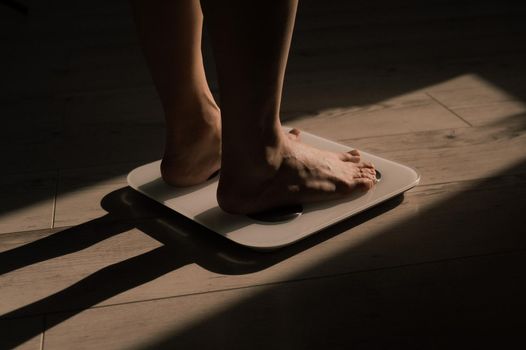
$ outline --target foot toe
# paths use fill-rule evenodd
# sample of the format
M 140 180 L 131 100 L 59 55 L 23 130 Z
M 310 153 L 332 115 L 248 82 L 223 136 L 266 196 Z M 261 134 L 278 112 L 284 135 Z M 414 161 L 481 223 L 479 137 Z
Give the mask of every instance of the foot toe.
M 367 161 L 363 162 L 358 166 L 372 169 L 374 169 L 374 165 L 370 162 Z
M 360 152 L 356 149 L 354 149 L 348 152 L 348 153 L 354 156 L 360 156 Z
M 355 155 L 351 154 L 352 150 L 351 152 L 341 153 L 339 159 L 346 162 L 351 162 L 356 163 L 360 162 L 360 157 Z
M 300 138 L 300 133 L 301 133 L 299 129 L 295 128 L 294 128 L 290 130 L 288 134 L 289 137 L 294 140 L 299 140 Z

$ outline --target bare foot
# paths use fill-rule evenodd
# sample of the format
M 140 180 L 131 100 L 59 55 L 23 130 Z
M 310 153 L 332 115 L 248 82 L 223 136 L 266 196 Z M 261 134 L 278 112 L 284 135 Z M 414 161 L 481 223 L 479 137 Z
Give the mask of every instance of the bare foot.
M 221 124 L 219 108 L 213 102 L 205 106 L 201 105 L 195 108 L 183 110 L 178 112 L 185 115 L 178 120 L 176 115 L 173 122 L 167 122 L 165 151 L 161 164 L 161 173 L 165 182 L 171 185 L 181 187 L 195 185 L 205 181 L 220 168 L 221 154 Z
M 337 153 L 320 150 L 302 143 L 299 139 L 299 130 L 294 129 L 274 147 L 267 148 L 266 163 L 255 171 L 241 171 L 242 165 L 235 169 L 223 168 L 219 183 L 217 196 L 220 207 L 227 212 L 238 214 L 248 214 L 262 211 L 282 206 L 320 201 L 344 197 L 357 190 L 368 190 L 376 183 L 375 170 L 372 164 L 361 161 L 359 152 L 355 150 L 345 153 Z

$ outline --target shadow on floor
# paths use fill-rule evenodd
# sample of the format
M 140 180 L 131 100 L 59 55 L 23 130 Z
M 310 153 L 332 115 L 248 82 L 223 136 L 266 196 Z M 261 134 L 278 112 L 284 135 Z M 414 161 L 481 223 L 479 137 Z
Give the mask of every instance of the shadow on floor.
M 61 317 L 46 321 L 45 329 L 49 329 L 88 308 L 123 292 L 151 281 L 167 273 L 189 264 L 197 264 L 203 268 L 216 273 L 237 275 L 251 273 L 265 269 L 298 253 L 398 206 L 403 200 L 403 195 L 398 196 L 348 220 L 335 225 L 293 246 L 271 253 L 255 252 L 239 246 L 138 193 L 130 188 L 126 187 L 108 194 L 100 204 L 109 212 L 105 216 L 59 232 L 20 247 L 0 253 L 0 275 L 26 266 L 84 249 L 120 233 L 136 228 L 162 243 L 161 247 L 104 268 L 61 291 L 21 308 L 0 316 L 0 320 L 55 313 L 74 310 Z M 17 337 L 10 338 L 8 344 L 0 343 L 8 348 L 16 346 L 38 334 L 31 327 L 25 332 L 19 332 Z
M 388 346 L 427 346 L 431 348 L 457 348 L 491 344 L 488 338 L 501 334 L 520 335 L 523 330 L 523 316 L 526 311 L 526 275 L 522 272 L 526 261 L 526 238 L 522 216 L 526 208 L 526 177 L 521 175 L 498 179 L 487 179 L 470 188 L 460 191 L 443 201 L 421 210 L 402 222 L 397 222 L 366 241 L 316 263 L 313 267 L 289 277 L 290 282 L 268 287 L 254 287 L 253 296 L 230 305 L 223 311 L 209 314 L 204 320 L 172 331 L 163 339 L 145 342 L 144 349 L 202 348 L 313 349 L 384 348 Z M 372 264 L 369 269 L 356 270 L 355 263 L 363 267 L 360 256 L 366 254 Z M 526 161 L 504 171 L 502 175 L 526 170 Z M 300 280 L 304 275 L 319 276 L 323 279 Z M 383 266 L 382 259 L 390 262 Z M 337 275 L 337 270 L 346 272 Z
M 523 225 L 522 216 L 526 207 L 526 177 L 522 175 L 506 175 L 526 170 L 525 162 L 502 172 L 502 176 L 482 181 L 471 188 L 451 188 L 455 194 L 427 208 L 416 208 L 410 217 L 387 228 L 363 242 L 315 264 L 307 270 L 287 278 L 288 282 L 256 289 L 254 296 L 229 306 L 224 310 L 186 328 L 174 330 L 171 336 L 147 344 L 144 348 L 207 348 L 219 346 L 242 349 L 251 346 L 276 348 L 275 340 L 280 339 L 281 348 L 317 348 L 329 341 L 336 348 L 345 348 L 348 344 L 373 345 L 382 340 L 376 335 L 433 334 L 449 335 L 461 332 L 466 335 L 482 332 L 515 331 L 522 328 L 522 315 L 526 310 L 523 296 L 526 291 L 526 278 L 522 271 L 526 258 L 526 237 L 520 229 Z M 46 314 L 46 329 L 50 329 L 88 308 L 115 295 L 145 283 L 190 263 L 196 263 L 208 270 L 222 274 L 243 274 L 262 270 L 356 226 L 398 205 L 415 205 L 398 198 L 336 225 L 291 247 L 272 253 L 256 253 L 237 246 L 176 214 L 163 215 L 164 208 L 126 187 L 108 195 L 102 204 L 109 212 L 106 216 L 1 254 L 0 261 L 4 272 L 81 249 L 135 226 L 162 243 L 161 247 L 102 269 L 60 292 L 6 314 L 0 318 L 7 319 Z M 3 346 L 13 347 L 36 335 L 37 329 L 29 328 L 10 339 L 4 339 Z M 413 340 L 404 337 L 390 339 L 397 344 L 410 344 Z M 306 276 L 322 276 L 323 284 L 316 278 L 302 279 Z M 144 218 L 154 213 L 160 220 Z

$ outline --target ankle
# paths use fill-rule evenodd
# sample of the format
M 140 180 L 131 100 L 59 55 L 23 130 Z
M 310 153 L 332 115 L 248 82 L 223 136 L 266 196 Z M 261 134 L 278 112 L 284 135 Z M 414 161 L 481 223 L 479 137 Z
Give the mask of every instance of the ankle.
M 287 141 L 279 126 L 279 132 L 274 130 L 267 133 L 260 131 L 260 133 L 240 132 L 234 139 L 223 134 L 222 155 L 222 179 L 227 183 L 235 183 L 239 180 L 249 178 L 256 182 L 265 180 L 273 176 L 280 166 L 283 158 L 282 151 Z

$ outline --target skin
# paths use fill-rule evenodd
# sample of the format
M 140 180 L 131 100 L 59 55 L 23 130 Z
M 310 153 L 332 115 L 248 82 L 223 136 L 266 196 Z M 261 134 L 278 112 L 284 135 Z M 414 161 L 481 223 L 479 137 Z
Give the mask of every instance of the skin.
M 251 1 L 227 0 L 204 0 L 200 3 L 195 0 L 166 1 L 158 0 L 137 0 L 132 2 L 139 34 L 148 64 L 164 108 L 166 124 L 166 143 L 161 172 L 165 182 L 175 186 L 189 186 L 203 182 L 221 167 L 217 196 L 220 207 L 227 212 L 238 214 L 248 214 L 280 206 L 341 198 L 357 190 L 370 189 L 375 183 L 374 165 L 361 161 L 359 152 L 337 153 L 319 150 L 302 143 L 300 132 L 297 128 L 286 134 L 282 131 L 279 115 L 284 76 L 292 35 L 298 0 L 257 0 Z M 210 34 L 216 63 L 221 99 L 221 112 L 212 96 L 206 80 L 201 51 L 201 37 L 203 22 L 203 12 Z

